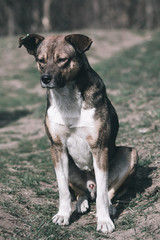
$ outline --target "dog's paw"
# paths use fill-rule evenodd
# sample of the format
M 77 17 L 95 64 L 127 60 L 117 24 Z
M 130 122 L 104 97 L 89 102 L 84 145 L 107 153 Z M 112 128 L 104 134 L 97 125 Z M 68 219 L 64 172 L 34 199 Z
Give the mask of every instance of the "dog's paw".
M 110 233 L 114 231 L 115 227 L 111 219 L 107 219 L 106 221 L 98 221 L 97 226 L 97 231 L 100 231 L 104 233 Z
M 52 217 L 52 220 L 54 224 L 57 224 L 62 226 L 67 225 L 69 225 L 69 217 L 60 215 L 58 214 L 56 214 L 56 215 Z
M 86 197 L 82 197 L 82 195 L 77 202 L 76 207 L 76 211 L 79 213 L 83 213 L 87 212 L 87 211 L 89 208 L 88 198 L 87 200 Z
M 81 204 L 80 208 L 82 213 L 84 213 L 89 209 L 89 205 L 87 200 L 84 200 Z

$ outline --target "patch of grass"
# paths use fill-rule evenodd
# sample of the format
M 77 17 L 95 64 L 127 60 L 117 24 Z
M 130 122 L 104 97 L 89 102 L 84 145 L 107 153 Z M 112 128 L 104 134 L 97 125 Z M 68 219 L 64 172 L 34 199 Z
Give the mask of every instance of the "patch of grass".
M 20 142 L 18 148 L 17 147 L 17 152 L 22 153 L 33 153 L 35 151 L 47 151 L 45 150 L 49 149 L 50 145 L 48 140 L 46 136 L 35 140 L 24 140 Z
M 46 102 L 44 98 L 37 95 L 26 90 L 35 87 L 39 81 L 39 72 L 29 63 L 25 70 L 21 69 L 11 75 L 7 74 L 0 78 L 2 81 L 0 104 L 1 108 L 0 117 L 0 130 L 7 126 L 15 128 L 13 130 L 3 131 L 0 139 L 3 144 L 7 143 L 8 139 L 12 141 L 16 141 L 17 145 L 13 148 L 5 149 L 0 149 L 0 157 L 1 165 L 0 172 L 2 188 L 1 189 L 1 205 L 4 211 L 14 217 L 18 223 L 14 227 L 12 234 L 8 230 L 3 229 L 6 239 L 35 239 L 33 240 L 62 239 L 112 239 L 112 235 L 104 234 L 96 232 L 96 217 L 88 215 L 84 215 L 67 227 L 60 227 L 53 224 L 51 219 L 58 209 L 58 194 L 57 185 L 55 184 L 56 178 L 49 149 L 49 143 L 46 137 L 38 137 L 38 129 L 34 134 L 30 134 L 26 131 L 24 135 L 15 131 L 21 118 L 27 118 L 28 116 L 34 119 L 41 119 L 44 115 Z M 151 176 L 156 170 L 159 154 L 158 150 L 160 139 L 159 133 L 160 125 L 159 120 L 160 116 L 159 103 L 160 73 L 159 67 L 160 59 L 160 33 L 156 33 L 150 41 L 144 43 L 133 47 L 117 54 L 111 58 L 96 65 L 94 68 L 105 81 L 107 86 L 110 98 L 118 113 L 120 121 L 120 128 L 117 143 L 120 145 L 125 145 L 136 146 L 140 156 L 136 177 L 132 187 L 129 188 L 128 194 L 126 194 L 117 208 L 120 213 L 120 219 L 115 219 L 117 235 L 123 231 L 123 236 L 128 230 L 134 229 L 134 239 L 142 239 L 148 236 L 151 231 L 151 224 L 142 226 L 138 223 L 139 216 L 146 222 L 146 218 L 152 214 L 152 210 L 157 202 L 159 197 L 159 192 L 156 188 L 152 191 L 145 194 L 145 189 L 149 189 L 155 179 Z M 13 50 L 16 44 L 15 39 L 8 40 L 0 39 L 1 46 L 9 48 Z M 14 88 L 13 82 L 19 80 L 26 87 Z M 94 219 L 93 224 L 87 224 L 88 217 Z M 4 51 L 0 49 L 2 56 Z M 156 176 L 158 183 L 158 172 Z M 31 110 L 27 110 L 29 105 Z M 95 209 L 94 203 L 92 208 Z M 156 238 L 153 233 L 152 237 Z M 9 44 L 13 40 L 12 45 Z
M 43 97 L 41 97 L 34 93 L 28 93 L 28 89 L 33 89 L 35 86 L 39 84 L 40 80 L 40 76 L 37 70 L 36 69 L 36 63 L 34 68 L 32 65 L 29 65 L 27 69 L 23 70 L 19 70 L 18 73 L 11 75 L 0 76 L 0 79 L 2 86 L 0 89 L 0 94 L 1 96 L 0 101 L 1 111 L 4 110 L 11 109 L 21 106 L 19 107 L 24 107 L 28 105 L 40 104 L 41 102 L 42 106 L 44 102 L 42 98 Z M 16 81 L 19 81 L 19 86 L 16 85 Z
M 113 57 L 108 60 L 101 62 L 103 63 L 95 65 L 95 69 L 106 82 L 107 87 L 110 89 L 119 89 L 125 101 L 134 95 L 135 90 L 139 87 L 143 86 L 144 90 L 144 95 L 149 101 L 151 97 L 159 95 L 158 91 L 160 86 L 160 74 L 159 70 L 160 48 L 159 35 L 157 34 L 152 40 L 142 44 L 133 47 L 129 49 L 117 54 Z M 114 101 L 114 97 L 112 97 L 113 103 Z
M 20 106 L 24 108 L 27 105 L 33 105 L 41 102 L 42 100 L 42 98 L 37 96 L 33 93 L 34 94 L 29 94 L 28 95 L 27 90 L 23 89 L 9 90 L 11 89 L 6 90 L 0 89 L 1 98 L 0 99 L 0 106 L 2 106 L 1 111 L 3 111 L 7 109 L 12 109 Z M 8 91 L 11 91 L 10 95 L 8 97 Z
M 126 230 L 131 228 L 135 228 L 136 224 L 135 226 L 135 215 L 133 214 L 127 214 L 127 215 L 123 217 L 119 223 L 119 226 L 117 226 L 123 230 Z

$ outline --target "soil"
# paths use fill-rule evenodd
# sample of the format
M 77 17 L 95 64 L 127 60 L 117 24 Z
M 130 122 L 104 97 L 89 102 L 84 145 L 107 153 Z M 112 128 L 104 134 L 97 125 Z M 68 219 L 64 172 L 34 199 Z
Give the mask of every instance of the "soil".
M 98 30 L 89 31 L 85 30 L 84 33 L 91 36 L 93 40 L 93 46 L 88 54 L 89 61 L 93 64 L 97 63 L 103 59 L 109 58 L 118 52 L 135 45 L 143 42 L 151 38 L 151 33 L 149 32 L 142 35 L 137 34 L 130 31 L 124 30 L 117 31 L 117 30 L 108 31 Z M 138 229 L 131 229 L 115 231 L 106 238 L 110 239 L 121 240 L 146 239 L 146 237 L 140 229 L 149 226 L 150 235 L 148 234 L 147 240 L 158 239 L 158 232 L 160 217 L 156 213 L 160 207 L 158 201 L 154 206 L 154 208 L 147 209 L 147 212 L 153 212 L 147 215 L 145 219 L 144 216 L 138 216 L 137 221 L 140 226 Z M 0 129 L 1 138 L 7 132 L 12 132 L 17 133 L 18 138 L 33 139 L 33 137 L 38 138 L 43 137 L 45 134 L 44 128 L 42 128 L 43 120 L 34 119 L 29 115 L 21 118 L 16 121 L 16 126 L 5 126 Z M 10 45 L 8 45 L 8 49 L 10 50 L 2 62 L 2 66 L 0 70 L 0 76 L 6 75 L 6 70 L 10 75 L 17 74 L 17 65 L 19 69 L 26 69 L 31 63 L 31 57 L 26 54 L 25 48 L 18 52 L 21 58 L 17 59 L 17 51 Z M 12 216 L 0 208 L 0 229 L 4 229 L 8 232 L 13 232 L 17 225 L 21 228 L 25 228 L 24 224 L 19 222 L 17 218 Z M 76 226 L 82 226 L 95 224 L 95 205 L 93 205 L 90 212 L 86 215 L 74 222 L 69 226 L 70 230 Z M 160 186 L 159 181 L 160 174 L 157 172 L 153 172 L 150 176 L 152 179 L 152 183 L 145 191 L 145 196 L 155 193 Z M 18 142 L 15 140 L 11 140 L 11 134 L 7 142 L 0 143 L 0 149 L 16 148 Z M 42 204 L 41 199 L 36 198 L 32 192 L 24 191 L 23 194 L 29 198 L 31 202 Z M 44 91 L 38 84 L 34 89 L 29 90 L 42 96 L 46 96 Z M 134 125 L 134 119 L 140 118 L 134 112 L 126 118 L 121 120 L 121 122 L 133 121 Z M 9 82 L 10 86 L 13 86 L 18 89 L 22 87 L 22 83 L 17 79 Z M 124 214 L 127 214 L 128 210 L 127 210 L 120 214 L 117 221 L 118 225 L 121 221 Z M 108 89 L 109 94 L 117 95 L 118 90 L 115 91 Z M 153 163 L 150 168 L 158 168 L 158 163 Z M 144 133 L 151 130 L 146 128 L 139 130 Z M 139 154 L 141 155 L 146 154 L 144 150 L 139 149 Z M 35 108 L 37 106 L 27 106 L 28 110 Z M 6 199 L 10 197 L 8 194 L 2 196 L 2 198 Z M 58 205 L 58 201 L 56 199 L 56 205 Z M 30 127 L 26 128 L 29 123 Z M 23 55 L 23 63 L 21 60 Z M 3 185 L 0 186 L 3 190 Z M 14 61 L 15 57 L 17 61 Z

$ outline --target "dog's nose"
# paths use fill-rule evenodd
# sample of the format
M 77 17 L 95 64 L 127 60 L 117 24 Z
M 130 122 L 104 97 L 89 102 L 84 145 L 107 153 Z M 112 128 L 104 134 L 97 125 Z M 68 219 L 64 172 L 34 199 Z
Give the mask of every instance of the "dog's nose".
M 45 84 L 51 83 L 50 82 L 52 78 L 52 76 L 48 74 L 43 74 L 41 77 L 42 82 Z

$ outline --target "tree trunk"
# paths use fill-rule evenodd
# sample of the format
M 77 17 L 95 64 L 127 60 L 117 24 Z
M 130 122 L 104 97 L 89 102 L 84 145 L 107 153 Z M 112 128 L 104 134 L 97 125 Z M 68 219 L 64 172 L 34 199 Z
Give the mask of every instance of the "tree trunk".
M 50 18 L 50 14 L 51 0 L 45 0 L 43 4 L 43 14 L 42 21 L 43 29 L 45 32 L 49 32 L 51 29 Z

